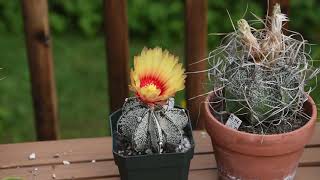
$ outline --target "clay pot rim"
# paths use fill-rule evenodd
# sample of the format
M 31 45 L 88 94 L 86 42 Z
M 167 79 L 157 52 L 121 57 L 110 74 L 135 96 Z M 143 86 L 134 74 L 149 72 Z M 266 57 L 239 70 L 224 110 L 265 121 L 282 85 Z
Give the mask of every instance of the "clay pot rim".
M 210 97 L 214 96 L 214 92 L 212 92 L 206 97 L 205 106 L 205 110 L 209 118 L 208 120 L 212 121 L 216 124 L 221 128 L 227 130 L 225 131 L 230 131 L 241 136 L 245 136 L 255 138 L 262 138 L 260 137 L 267 138 L 271 138 L 281 136 L 290 136 L 304 130 L 305 129 L 312 126 L 315 120 L 316 122 L 317 118 L 317 110 L 316 105 L 314 101 L 310 95 L 308 95 L 308 98 L 306 102 L 304 103 L 310 103 L 311 105 L 311 116 L 308 122 L 303 126 L 293 131 L 288 132 L 284 133 L 276 134 L 265 134 L 267 135 L 248 133 L 249 132 L 239 131 L 234 129 L 226 126 L 219 121 L 216 117 L 214 117 L 209 108 Z

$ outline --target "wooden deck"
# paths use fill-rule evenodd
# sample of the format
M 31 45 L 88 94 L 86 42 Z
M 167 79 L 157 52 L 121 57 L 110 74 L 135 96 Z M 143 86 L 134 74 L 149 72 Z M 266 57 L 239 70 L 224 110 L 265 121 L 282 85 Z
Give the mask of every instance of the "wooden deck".
M 55 179 L 64 180 L 68 179 L 112 180 L 120 180 L 117 167 L 114 163 L 111 147 L 112 141 L 109 136 L 104 138 L 96 138 L 40 142 L 13 144 L 8 144 L 0 145 L 0 179 L 9 176 L 21 177 L 27 180 L 42 180 Z M 196 144 L 195 155 L 191 163 L 189 178 L 191 180 L 212 180 L 217 179 L 217 166 L 215 162 L 210 139 L 206 133 L 201 131 L 195 131 L 194 133 Z M 320 123 L 318 123 L 315 134 L 311 142 L 307 145 L 299 166 L 296 178 L 298 180 L 320 180 Z M 29 160 L 29 155 L 35 153 L 37 159 Z

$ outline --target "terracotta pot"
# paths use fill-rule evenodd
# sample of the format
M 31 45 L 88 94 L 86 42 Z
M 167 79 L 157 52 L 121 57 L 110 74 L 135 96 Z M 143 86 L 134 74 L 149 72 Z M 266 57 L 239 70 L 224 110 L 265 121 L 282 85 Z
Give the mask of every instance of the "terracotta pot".
M 304 111 L 312 117 L 304 126 L 294 131 L 282 134 L 264 135 L 252 134 L 231 129 L 220 122 L 213 116 L 208 103 L 206 103 L 206 128 L 211 138 L 218 167 L 219 176 L 223 179 L 242 180 L 292 180 L 295 175 L 299 160 L 303 152 L 305 146 L 311 138 L 315 127 L 317 112 L 315 104 L 310 96 L 304 106 Z M 208 96 L 207 101 L 214 97 L 214 93 Z

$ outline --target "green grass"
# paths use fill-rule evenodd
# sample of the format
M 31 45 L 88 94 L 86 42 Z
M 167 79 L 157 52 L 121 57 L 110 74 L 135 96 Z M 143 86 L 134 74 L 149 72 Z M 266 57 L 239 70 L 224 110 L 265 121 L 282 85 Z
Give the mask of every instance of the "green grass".
M 109 135 L 108 119 L 109 111 L 108 85 L 107 80 L 105 51 L 104 40 L 103 36 L 89 39 L 76 36 L 69 35 L 62 37 L 53 37 L 53 50 L 55 75 L 58 99 L 60 136 L 62 138 L 96 137 Z M 0 44 L 0 67 L 4 68 L 0 70 L 0 74 L 4 79 L 0 81 L 0 143 L 7 143 L 29 141 L 35 140 L 35 133 L 30 82 L 26 55 L 24 38 L 23 36 L 7 35 L 2 34 Z M 139 53 L 143 47 L 142 43 L 132 43 L 130 50 L 131 57 L 135 54 Z M 183 99 L 183 92 L 178 94 L 180 101 Z M 181 54 L 181 48 L 174 48 L 180 50 L 174 52 Z

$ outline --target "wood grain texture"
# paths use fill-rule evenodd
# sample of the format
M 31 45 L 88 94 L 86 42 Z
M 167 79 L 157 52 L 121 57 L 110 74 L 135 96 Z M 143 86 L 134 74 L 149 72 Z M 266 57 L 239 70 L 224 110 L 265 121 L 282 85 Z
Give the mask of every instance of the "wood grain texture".
M 186 68 L 187 72 L 192 72 L 204 70 L 207 68 L 205 60 L 199 63 L 195 63 L 207 57 L 207 0 L 185 0 L 185 34 L 186 42 L 185 46 Z M 193 122 L 193 127 L 196 129 L 204 129 L 204 108 L 203 104 L 205 96 L 204 96 L 190 100 L 190 99 L 206 92 L 206 87 L 205 83 L 206 79 L 206 73 L 192 73 L 188 75 L 186 81 L 186 85 L 187 107 L 190 112 L 190 115 Z
M 105 40 L 107 56 L 108 81 L 109 85 L 109 89 L 110 105 L 111 111 L 114 111 L 121 107 L 125 99 L 129 94 L 128 84 L 129 80 L 129 59 L 128 36 L 128 26 L 126 9 L 126 0 L 104 0 L 104 12 L 105 34 Z
M 65 159 L 73 163 L 87 162 L 91 162 L 93 160 L 113 160 L 112 149 L 112 140 L 109 136 L 105 138 L 91 138 L 71 140 L 48 141 L 44 142 L 18 143 L 20 144 L 6 144 L 0 145 L 0 154 L 2 154 L 0 160 L 0 169 L 4 169 L 20 167 L 28 167 L 38 165 L 58 164 L 61 163 L 61 159 Z M 196 154 L 207 154 L 213 152 L 210 138 L 207 133 L 198 131 L 194 131 L 194 138 L 196 142 L 196 146 L 195 151 Z M 31 153 L 35 153 L 37 157 L 36 160 L 29 161 L 28 158 Z M 58 154 L 61 157 L 55 158 L 53 157 Z
M 218 173 L 216 169 L 205 169 L 207 170 L 202 170 L 190 171 L 189 174 L 189 180 L 219 180 L 218 175 Z M 320 175 L 319 167 L 301 167 L 303 168 L 298 168 L 297 173 L 295 180 L 318 180 L 318 179 Z M 101 177 L 90 177 L 84 178 L 87 180 L 120 180 L 120 176 L 112 177 L 103 176 Z M 30 173 L 28 174 L 30 175 L 24 175 L 23 177 L 27 179 L 31 179 L 35 177 Z M 39 177 L 45 177 L 41 174 L 38 176 L 34 176 L 40 179 Z M 52 180 L 54 178 L 50 177 L 48 179 Z M 56 179 L 60 179 L 61 180 L 60 178 L 56 178 Z M 45 178 L 42 180 L 46 180 Z
M 56 175 L 56 179 L 69 179 L 73 178 L 78 179 L 92 177 L 90 178 L 107 177 L 112 177 L 119 176 L 118 169 L 113 160 L 103 161 L 89 162 L 75 163 L 71 161 L 70 165 L 63 165 L 62 160 L 59 164 L 40 166 L 24 167 L 5 169 L 0 169 L 0 178 L 11 176 L 16 176 L 18 175 L 23 177 L 30 176 L 30 173 L 33 173 L 34 169 L 37 168 L 38 175 L 37 176 L 38 179 L 48 179 L 54 174 Z M 206 155 L 196 155 L 192 161 L 190 166 L 190 170 L 193 171 L 207 169 L 216 169 L 216 164 L 214 160 L 214 154 L 208 154 Z
M 25 36 L 26 41 L 28 62 L 30 71 L 32 88 L 32 93 L 35 116 L 36 132 L 38 140 L 54 140 L 58 138 L 58 121 L 57 102 L 52 58 L 51 45 L 51 39 L 48 22 L 48 11 L 47 0 L 21 0 L 22 5 L 24 22 Z
M 26 179 L 30 179 L 34 178 L 44 180 L 52 179 L 53 175 L 57 179 L 111 179 L 119 177 L 119 173 L 117 167 L 112 160 L 107 161 L 88 162 L 76 163 L 72 163 L 72 161 L 70 165 L 63 165 L 62 163 L 53 165 L 41 166 L 23 167 L 7 169 L 0 169 L 0 178 L 11 176 L 17 176 L 22 177 Z M 195 155 L 191 163 L 189 179 L 202 179 L 204 180 L 215 179 L 217 175 L 217 166 L 216 166 L 213 154 L 208 154 L 206 155 Z M 309 177 L 308 180 L 317 180 L 319 175 L 320 165 L 314 165 L 312 166 L 299 166 L 297 173 L 297 179 L 303 180 L 303 178 Z
M 0 169 L 4 169 L 20 167 L 28 167 L 37 165 L 40 166 L 51 164 L 60 164 L 63 158 L 73 163 L 90 162 L 93 160 L 105 161 L 112 160 L 113 158 L 111 147 L 112 147 L 112 140 L 109 136 L 105 138 L 91 138 L 71 140 L 48 141 L 42 142 L 37 142 L 13 144 L 6 144 L 0 145 L 0 152 L 1 156 L 0 161 Z M 311 153 L 320 152 L 320 123 L 318 123 L 313 137 L 306 149 L 301 162 L 306 163 L 314 163 L 318 161 L 320 162 L 320 156 L 314 158 Z M 210 136 L 203 131 L 194 131 L 193 133 L 196 145 L 195 154 L 200 155 L 213 153 Z M 31 153 L 35 153 L 37 158 L 31 161 L 27 159 Z M 60 158 L 55 158 L 53 157 L 58 154 Z
M 314 134 L 307 146 L 308 147 L 316 147 L 320 146 L 320 123 L 317 123 L 316 125 Z
M 71 179 L 75 179 L 106 180 L 120 180 L 119 175 L 111 176 L 107 175 L 112 171 L 116 171 L 114 173 L 115 175 L 118 171 L 115 165 L 109 166 L 104 162 L 99 163 L 72 164 L 67 166 L 63 165 L 59 167 L 38 167 L 35 172 L 35 168 L 23 169 L 17 169 L 9 171 L 4 172 L 0 176 L 1 177 L 5 175 L 12 176 L 17 176 L 21 177 L 27 180 L 31 179 L 52 180 L 52 176 L 55 175 L 56 179 L 60 180 Z M 298 167 L 295 180 L 318 180 L 320 173 L 320 166 L 314 167 Z M 200 170 L 191 170 L 189 173 L 189 180 L 218 180 L 217 169 L 204 169 Z M 113 168 L 110 170 L 106 169 L 108 168 Z
M 0 145 L 0 179 L 7 176 L 19 176 L 28 179 L 34 178 L 43 180 L 52 179 L 53 174 L 58 179 L 110 179 L 114 180 L 119 179 L 119 173 L 117 167 L 114 163 L 111 148 L 112 143 L 110 137 L 104 138 L 93 138 L 70 140 L 51 141 Z M 196 143 L 195 156 L 191 162 L 189 179 L 195 180 L 200 179 L 217 179 L 217 165 L 214 156 L 209 136 L 204 131 L 194 131 L 194 138 Z M 303 177 L 311 177 L 307 180 L 317 180 L 320 170 L 320 144 L 320 125 L 318 122 L 313 139 L 305 150 L 300 162 L 296 179 L 303 180 Z M 36 160 L 28 160 L 28 157 L 31 152 L 36 152 Z M 64 165 L 63 161 L 70 161 L 71 165 Z M 58 153 L 59 157 L 55 157 Z

